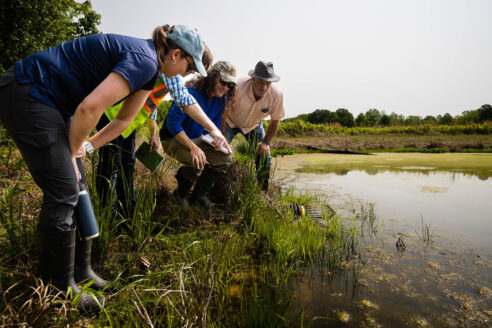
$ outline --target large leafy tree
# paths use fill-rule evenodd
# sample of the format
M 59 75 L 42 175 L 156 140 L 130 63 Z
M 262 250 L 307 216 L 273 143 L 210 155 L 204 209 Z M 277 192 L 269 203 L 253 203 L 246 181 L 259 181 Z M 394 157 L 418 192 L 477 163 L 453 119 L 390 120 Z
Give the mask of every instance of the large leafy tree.
M 450 113 L 446 113 L 443 115 L 438 115 L 437 118 L 439 124 L 444 125 L 452 125 L 453 123 L 453 118 Z
M 307 118 L 308 122 L 315 124 L 327 124 L 334 123 L 338 122 L 338 117 L 336 113 L 329 110 L 322 109 L 318 109 L 313 112 L 309 114 Z
M 482 122 L 485 121 L 492 121 L 492 106 L 488 104 L 483 104 L 478 110 L 479 118 Z
M 359 113 L 355 120 L 357 126 L 362 127 L 367 125 L 367 122 L 364 113 Z
M 353 115 L 347 109 L 343 108 L 339 108 L 336 112 L 340 124 L 345 127 L 352 127 L 355 125 L 355 121 Z
M 375 126 L 379 124 L 380 123 L 381 115 L 380 111 L 376 109 L 369 109 L 365 114 L 365 118 L 368 125 L 371 126 Z
M 384 114 L 381 116 L 380 123 L 383 126 L 389 126 L 391 122 L 390 117 L 386 114 Z
M 99 32 L 97 26 L 100 22 L 101 16 L 92 10 L 91 1 L 80 3 L 73 0 L 0 0 L 0 74 L 10 67 L 17 60 L 65 41 Z

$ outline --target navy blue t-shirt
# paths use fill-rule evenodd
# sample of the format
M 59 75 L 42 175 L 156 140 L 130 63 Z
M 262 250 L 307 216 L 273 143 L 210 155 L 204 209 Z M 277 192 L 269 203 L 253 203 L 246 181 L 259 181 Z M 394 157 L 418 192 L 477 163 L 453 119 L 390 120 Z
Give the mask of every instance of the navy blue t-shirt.
M 30 94 L 41 102 L 62 112 L 65 118 L 72 116 L 78 106 L 86 96 L 90 93 L 112 72 L 117 72 L 128 81 L 130 88 L 130 94 L 141 89 L 152 90 L 158 77 L 158 64 L 155 48 L 151 40 L 146 40 L 114 34 L 97 34 L 68 41 L 15 62 L 15 69 L 19 83 L 33 83 Z

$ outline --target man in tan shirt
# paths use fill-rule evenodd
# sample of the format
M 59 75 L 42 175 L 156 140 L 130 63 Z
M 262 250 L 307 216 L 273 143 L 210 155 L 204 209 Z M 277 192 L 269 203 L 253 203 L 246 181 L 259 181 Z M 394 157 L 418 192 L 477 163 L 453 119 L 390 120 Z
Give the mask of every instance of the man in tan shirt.
M 236 101 L 232 106 L 226 108 L 222 122 L 222 131 L 230 144 L 237 132 L 243 134 L 251 145 L 257 150 L 256 167 L 258 181 L 261 187 L 264 191 L 268 190 L 271 163 L 270 148 L 270 142 L 278 131 L 280 120 L 284 117 L 283 96 L 282 92 L 271 82 L 276 82 L 281 79 L 274 74 L 273 63 L 267 62 L 259 61 L 254 69 L 248 72 L 249 77 L 244 77 L 237 80 Z M 262 124 L 262 120 L 268 117 L 269 115 L 271 119 L 266 134 Z

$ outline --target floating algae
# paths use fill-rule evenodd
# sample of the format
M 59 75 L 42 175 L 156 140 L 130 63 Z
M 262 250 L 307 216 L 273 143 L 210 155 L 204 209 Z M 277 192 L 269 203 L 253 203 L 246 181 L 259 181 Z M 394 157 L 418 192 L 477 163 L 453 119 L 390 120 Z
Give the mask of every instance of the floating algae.
M 350 314 L 344 311 L 337 311 L 336 310 L 335 315 L 337 319 L 337 320 L 343 323 L 345 323 L 349 322 L 351 317 Z
M 482 296 L 489 298 L 492 296 L 492 290 L 490 288 L 482 286 L 477 288 L 477 293 Z
M 378 310 L 379 308 L 380 307 L 368 300 L 364 299 L 359 302 L 359 304 L 360 306 L 365 308 L 374 309 Z
M 425 318 L 419 317 L 412 317 L 410 320 L 411 324 L 415 325 L 417 327 L 427 327 L 429 326 L 428 322 Z
M 436 270 L 440 270 L 440 268 L 439 264 L 431 261 L 426 262 L 426 264 L 432 269 Z
M 435 194 L 439 193 L 443 193 L 449 190 L 449 188 L 444 187 L 426 186 L 417 186 L 420 188 L 421 192 L 433 193 Z

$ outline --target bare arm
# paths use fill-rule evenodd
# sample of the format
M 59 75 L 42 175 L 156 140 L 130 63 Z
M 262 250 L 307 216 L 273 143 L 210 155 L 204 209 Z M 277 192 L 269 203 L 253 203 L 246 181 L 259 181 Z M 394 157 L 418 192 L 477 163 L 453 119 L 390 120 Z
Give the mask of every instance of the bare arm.
M 142 107 L 150 92 L 146 90 L 139 90 L 125 100 L 120 110 L 114 119 L 97 133 L 88 139 L 93 145 L 94 149 L 99 148 L 118 137 L 131 123 Z
M 73 116 L 69 131 L 69 144 L 73 158 L 81 147 L 83 142 L 89 133 L 93 130 L 104 111 L 118 101 L 128 95 L 130 89 L 126 80 L 119 74 L 112 72 L 79 104 Z
M 211 135 L 214 139 L 213 143 L 218 151 L 221 147 L 225 147 L 230 153 L 232 153 L 232 149 L 225 138 L 221 132 L 203 111 L 199 105 L 196 103 L 189 106 L 184 107 L 185 112 L 194 120 L 197 122 L 210 132 Z
M 269 124 L 264 140 L 271 141 L 278 131 L 280 123 L 280 120 L 271 120 L 269 123 Z
M 149 142 L 149 151 L 158 150 L 160 145 L 159 139 L 157 135 L 157 130 L 156 121 L 153 119 L 149 118 L 148 120 L 147 118 L 147 124 L 149 131 L 150 135 Z
M 270 120 L 268 128 L 266 134 L 264 138 L 265 141 L 271 141 L 276 134 L 279 128 L 280 122 L 280 120 Z M 265 156 L 269 153 L 270 149 L 270 147 L 267 143 L 260 142 L 258 146 L 258 153 L 263 156 Z

